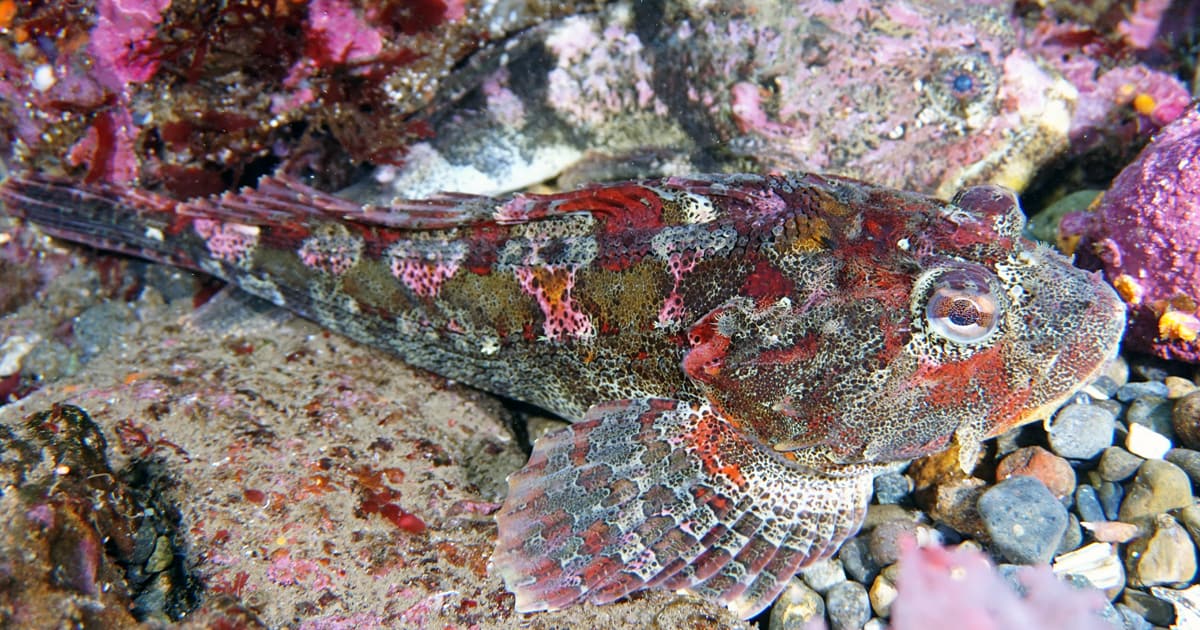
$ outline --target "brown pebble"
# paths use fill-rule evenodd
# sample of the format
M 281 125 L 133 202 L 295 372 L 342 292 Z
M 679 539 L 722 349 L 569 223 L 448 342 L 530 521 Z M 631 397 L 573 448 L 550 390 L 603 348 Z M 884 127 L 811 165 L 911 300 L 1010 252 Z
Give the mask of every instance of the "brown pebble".
M 1030 446 L 1018 449 L 999 462 L 996 471 L 997 482 L 1016 476 L 1030 476 L 1041 480 L 1054 496 L 1059 499 L 1072 493 L 1076 485 L 1075 473 L 1067 460 L 1054 454 L 1039 446 Z
M 1172 424 L 1177 437 L 1185 447 L 1192 449 L 1200 448 L 1200 391 L 1195 391 L 1182 397 L 1175 401 L 1172 413 Z

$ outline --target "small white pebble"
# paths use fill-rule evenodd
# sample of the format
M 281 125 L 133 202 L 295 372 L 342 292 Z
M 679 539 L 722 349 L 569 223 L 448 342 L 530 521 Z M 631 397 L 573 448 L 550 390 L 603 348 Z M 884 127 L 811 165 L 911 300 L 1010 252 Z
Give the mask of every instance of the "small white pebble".
M 1146 459 L 1163 459 L 1165 455 L 1172 447 L 1170 439 L 1163 435 L 1143 425 L 1134 423 L 1130 426 L 1126 441 L 1126 448 L 1132 453 Z
M 1105 590 L 1122 585 L 1125 579 L 1124 569 L 1113 545 L 1108 543 L 1092 543 L 1074 551 L 1059 556 L 1053 560 L 1053 572 L 1059 576 L 1069 574 L 1085 576 L 1098 589 Z
M 47 64 L 42 64 L 35 69 L 33 77 L 33 87 L 41 93 L 49 89 L 57 82 L 57 78 L 52 67 Z

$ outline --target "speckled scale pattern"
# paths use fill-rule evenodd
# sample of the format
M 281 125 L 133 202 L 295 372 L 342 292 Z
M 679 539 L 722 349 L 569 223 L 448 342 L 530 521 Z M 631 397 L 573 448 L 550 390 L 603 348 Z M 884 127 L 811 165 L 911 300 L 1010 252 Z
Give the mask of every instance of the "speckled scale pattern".
M 586 421 L 539 441 L 526 468 L 510 477 L 509 506 L 498 517 L 501 531 L 495 563 L 515 591 L 518 610 L 557 609 L 584 599 L 601 605 L 648 586 L 684 589 L 726 604 L 743 617 L 753 616 L 772 601 L 800 565 L 827 556 L 856 527 L 866 507 L 859 501 L 870 479 L 869 466 L 840 477 L 807 474 L 784 463 L 781 455 L 746 441 L 706 403 L 686 404 L 664 399 L 642 399 L 593 408 Z
M 768 604 L 797 567 L 829 553 L 858 527 L 875 471 L 958 443 L 965 462 L 984 438 L 1047 415 L 1113 356 L 1124 322 L 1123 304 L 1099 277 L 1073 268 L 1063 256 L 1020 237 L 1024 219 L 1012 192 L 993 186 L 969 187 L 950 202 L 833 176 L 796 174 L 680 177 L 596 185 L 564 193 L 493 198 L 458 194 L 365 207 L 285 178 L 264 178 L 254 189 L 179 202 L 146 191 L 27 175 L 10 177 L 0 190 L 7 212 L 28 218 L 52 235 L 208 272 L 354 339 L 392 351 L 408 362 L 479 388 L 538 405 L 578 424 L 538 441 L 529 465 L 510 479 L 510 495 L 498 514 L 499 542 L 493 564 L 524 611 L 610 601 L 642 588 L 681 589 L 719 601 L 746 617 Z M 929 308 L 948 295 L 959 301 L 953 319 Z

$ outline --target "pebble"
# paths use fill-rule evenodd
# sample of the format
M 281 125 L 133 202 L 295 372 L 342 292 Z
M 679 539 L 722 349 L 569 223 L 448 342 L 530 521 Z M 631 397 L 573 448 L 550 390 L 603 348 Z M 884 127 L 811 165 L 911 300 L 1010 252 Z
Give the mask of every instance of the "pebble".
M 1115 482 L 1124 481 L 1133 475 L 1144 460 L 1119 446 L 1112 446 L 1104 450 L 1098 465 L 1098 472 L 1103 480 Z
M 1121 485 L 1111 482 L 1103 482 L 1097 488 L 1097 494 L 1108 520 L 1117 520 L 1119 513 L 1120 507 L 1124 498 L 1124 489 Z
M 1144 536 L 1133 541 L 1126 546 L 1125 559 L 1129 582 L 1133 586 L 1145 587 L 1189 582 L 1196 574 L 1197 562 L 1195 545 L 1186 531 L 1173 517 L 1161 513 L 1155 518 L 1153 532 L 1148 536 Z
M 898 565 L 893 565 L 878 576 L 873 582 L 869 592 L 869 598 L 872 610 L 878 617 L 888 617 L 890 613 L 890 608 L 899 593 L 896 587 L 896 575 L 898 571 Z
M 1039 479 L 1021 476 L 1004 480 L 983 493 L 978 502 L 978 511 L 994 548 L 1003 559 L 1019 564 L 1047 563 L 1059 547 L 1068 523 L 1067 511 Z
M 1119 520 L 1127 522 L 1191 505 L 1193 498 L 1191 483 L 1187 475 L 1180 467 L 1162 460 L 1149 459 L 1142 464 L 1132 482 L 1119 511 Z
M 1161 459 L 1172 446 L 1169 438 L 1141 424 L 1129 424 L 1129 429 L 1125 444 L 1127 449 L 1135 455 L 1148 459 Z
M 1167 387 L 1168 391 L 1168 398 L 1173 399 L 1181 398 L 1194 392 L 1199 391 L 1197 385 L 1188 379 L 1176 376 L 1169 376 L 1164 379 L 1164 383 Z
M 873 483 L 874 487 L 874 496 L 877 503 L 882 504 L 898 504 L 905 500 L 912 491 L 912 483 L 910 479 L 902 474 L 896 473 L 886 473 L 875 478 Z
M 826 595 L 826 607 L 828 617 L 832 630 L 859 630 L 871 617 L 871 608 L 868 593 L 864 586 L 856 582 L 847 581 L 834 586 Z
M 1062 457 L 1058 456 L 1039 446 L 1030 446 L 1018 449 L 1000 461 L 996 470 L 996 479 L 1000 481 L 1017 476 L 1029 476 L 1039 479 L 1051 492 L 1055 497 L 1060 499 L 1071 494 L 1076 485 L 1076 477 L 1073 469 L 1068 461 Z
M 1200 504 L 1194 504 L 1179 511 L 1178 515 L 1178 519 L 1192 537 L 1195 544 L 1200 545 Z
M 842 562 L 845 573 L 851 579 L 862 584 L 871 583 L 880 572 L 881 567 L 871 556 L 869 549 L 869 542 L 866 536 L 860 535 L 846 541 L 838 552 L 838 557 Z
M 1200 451 L 1188 449 L 1176 448 L 1169 451 L 1164 458 L 1168 462 L 1180 467 L 1191 480 L 1193 484 L 1200 484 Z
M 1085 522 L 1098 522 L 1107 520 L 1105 516 L 1103 508 L 1099 500 L 1095 487 L 1087 484 L 1080 484 L 1075 491 L 1075 509 L 1081 520 Z
M 883 620 L 877 617 L 873 617 L 863 626 L 862 630 L 887 630 L 888 626 Z
M 1126 588 L 1123 592 L 1121 602 L 1129 610 L 1138 616 L 1146 620 L 1150 625 L 1165 627 L 1171 626 L 1175 620 L 1175 611 L 1172 605 L 1149 594 L 1132 588 Z
M 1111 398 L 1115 395 L 1119 385 L 1112 377 L 1102 374 L 1090 383 L 1088 387 L 1094 389 L 1106 398 Z
M 1142 529 L 1134 524 L 1117 521 L 1102 521 L 1085 524 L 1096 542 L 1125 543 L 1143 534 Z
M 1195 391 L 1180 398 L 1174 403 L 1172 414 L 1172 426 L 1183 446 L 1194 449 L 1200 447 L 1200 391 Z
M 825 612 L 825 603 L 821 596 L 809 587 L 800 578 L 792 578 L 780 597 L 772 607 L 768 626 L 772 630 L 805 630 L 816 620 L 824 620 Z
M 944 523 L 958 531 L 971 536 L 979 536 L 986 532 L 977 508 L 979 498 L 987 488 L 987 483 L 980 479 L 971 477 L 963 479 L 955 479 L 937 486 L 932 505 L 927 506 L 931 517 L 936 521 Z
M 870 555 L 873 561 L 880 566 L 891 565 L 899 559 L 901 550 L 901 541 L 906 538 L 917 538 L 919 526 L 913 521 L 897 521 L 884 522 L 873 529 L 868 538 Z
M 840 560 L 829 558 L 813 564 L 801 570 L 799 574 L 806 584 L 819 594 L 825 595 L 834 586 L 846 581 L 846 576 Z
M 1127 403 L 1143 396 L 1155 396 L 1166 398 L 1169 392 L 1167 386 L 1162 382 L 1158 380 L 1126 383 L 1118 388 L 1115 395 L 1119 401 Z
M 1109 407 L 1095 404 L 1076 404 L 1065 405 L 1056 415 L 1048 433 L 1050 446 L 1059 456 L 1072 459 L 1090 459 L 1101 453 L 1103 449 L 1111 445 L 1117 416 Z
M 1114 605 L 1119 612 L 1124 623 L 1123 630 L 1153 630 L 1154 626 L 1142 616 L 1124 604 L 1122 603 Z
M 1083 534 L 1079 518 L 1074 514 L 1068 512 L 1068 523 L 1058 547 L 1053 554 L 1057 555 L 1069 552 L 1077 548 L 1082 544 L 1083 538 Z
M 1175 404 L 1164 397 L 1152 396 L 1144 396 L 1136 399 L 1132 402 L 1126 412 L 1125 418 L 1128 423 L 1143 425 L 1169 438 L 1174 437 L 1174 430 L 1172 424 L 1172 408 Z

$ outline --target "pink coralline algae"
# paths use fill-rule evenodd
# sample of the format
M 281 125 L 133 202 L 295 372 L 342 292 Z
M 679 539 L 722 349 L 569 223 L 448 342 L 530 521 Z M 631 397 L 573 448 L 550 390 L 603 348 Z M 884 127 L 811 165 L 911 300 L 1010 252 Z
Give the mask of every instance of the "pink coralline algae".
M 1195 104 L 1178 120 L 1162 130 L 1134 162 L 1122 171 L 1090 212 L 1067 215 L 1060 226 L 1060 244 L 1077 252 L 1081 265 L 1102 269 L 1129 307 L 1130 318 L 1125 344 L 1132 349 L 1149 352 L 1164 358 L 1200 363 L 1200 103 Z
M 164 11 L 170 6 L 171 0 L 99 0 L 96 5 L 99 16 L 96 26 L 91 33 L 90 50 L 102 70 L 110 72 L 122 84 L 148 81 L 158 69 L 160 61 L 154 39 Z
M 935 546 L 919 548 L 911 542 L 904 547 L 899 563 L 898 595 L 891 608 L 891 629 L 896 630 L 923 630 L 940 627 L 948 620 L 954 620 L 954 626 L 966 630 L 1003 630 L 1017 628 L 1028 630 L 1101 630 L 1113 628 L 1099 614 L 1106 603 L 1102 592 L 1089 588 L 1077 588 L 1059 580 L 1046 566 L 1017 568 L 1014 578 L 1022 588 L 1021 594 L 1000 575 L 982 552 L 960 548 L 952 549 Z
M 1024 34 L 1024 46 L 1062 74 L 1079 91 L 1069 130 L 1072 152 L 1081 153 L 1106 143 L 1129 143 L 1173 121 L 1184 112 L 1190 99 L 1186 86 L 1172 74 L 1138 61 L 1139 54 L 1154 41 L 1152 34 L 1158 31 L 1163 17 L 1159 1 L 1136 3 L 1141 8 L 1115 27 L 1116 37 L 1106 37 L 1091 26 L 1046 16 Z

